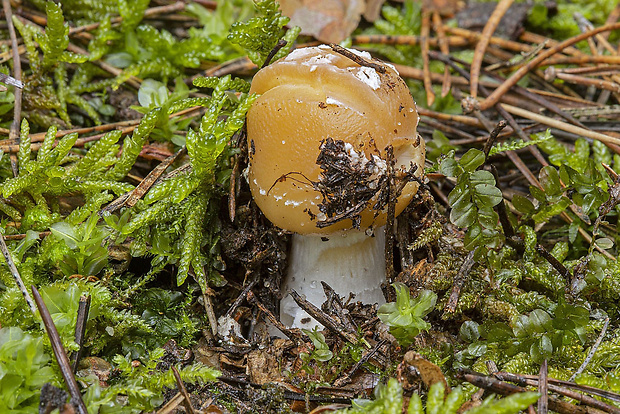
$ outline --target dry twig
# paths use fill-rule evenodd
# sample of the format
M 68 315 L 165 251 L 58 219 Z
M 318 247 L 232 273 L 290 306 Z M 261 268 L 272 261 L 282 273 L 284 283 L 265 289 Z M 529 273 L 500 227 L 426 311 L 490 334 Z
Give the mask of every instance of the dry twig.
M 48 336 L 50 340 L 51 346 L 59 366 L 61 373 L 69 391 L 73 403 L 76 407 L 79 414 L 88 414 L 86 406 L 83 400 L 76 380 L 68 358 L 60 337 L 50 314 L 43 300 L 36 287 L 32 286 L 32 292 Z

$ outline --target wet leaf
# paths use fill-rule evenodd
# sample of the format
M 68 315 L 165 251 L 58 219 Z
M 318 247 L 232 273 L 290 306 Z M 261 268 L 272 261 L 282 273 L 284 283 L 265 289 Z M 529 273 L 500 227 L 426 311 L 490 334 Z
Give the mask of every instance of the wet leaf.
M 288 25 L 295 26 L 300 26 L 302 34 L 312 36 L 323 42 L 330 43 L 339 43 L 350 35 L 360 22 L 361 16 L 364 12 L 366 8 L 366 2 L 363 0 L 279 0 L 280 6 L 283 14 L 291 19 Z

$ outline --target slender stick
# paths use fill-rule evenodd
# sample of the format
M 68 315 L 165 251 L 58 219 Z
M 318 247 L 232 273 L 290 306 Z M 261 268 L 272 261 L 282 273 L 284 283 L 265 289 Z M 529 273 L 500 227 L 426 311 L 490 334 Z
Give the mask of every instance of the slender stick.
M 610 321 L 610 317 L 606 317 L 602 330 L 583 363 L 581 365 L 573 375 L 568 380 L 573 382 L 577 375 L 581 374 L 585 369 L 598 349 L 605 335 Z
M 606 413 L 620 414 L 620 408 L 611 405 L 596 399 L 588 395 L 585 395 L 561 386 L 555 385 L 556 380 L 548 379 L 548 390 L 555 393 L 574 399 L 588 406 L 601 410 Z M 504 372 L 499 372 L 494 374 L 494 377 L 501 380 L 513 382 L 522 386 L 535 386 L 541 381 L 540 378 Z M 549 409 L 556 411 L 560 411 L 556 408 L 554 408 L 553 403 L 554 397 L 549 397 Z M 592 411 L 588 409 L 585 406 L 581 408 L 587 410 L 586 413 L 591 413 Z M 578 411 L 563 411 L 572 413 Z M 577 407 L 572 405 L 569 407 Z
M 494 10 L 483 29 L 480 39 L 476 46 L 471 66 L 470 77 L 470 95 L 476 99 L 478 92 L 478 84 L 481 66 L 483 58 L 491 37 L 495 31 L 501 20 L 512 4 L 514 0 L 501 0 L 497 5 Z
M 345 340 L 353 344 L 357 343 L 356 335 L 344 330 L 336 320 L 322 311 L 313 304 L 306 300 L 293 289 L 289 293 L 297 304 L 299 306 L 326 328 L 337 334 Z
M 280 322 L 276 316 L 258 300 L 251 290 L 247 294 L 247 298 L 249 302 L 258 307 L 260 311 L 264 313 L 270 323 L 283 333 L 286 336 L 294 342 L 298 344 L 303 342 L 301 333 L 299 329 L 290 329 L 285 326 L 282 322 Z
M 496 104 L 505 93 L 528 73 L 546 59 L 563 50 L 568 47 L 597 34 L 607 31 L 619 29 L 620 23 L 613 23 L 615 24 L 605 25 L 590 31 L 581 34 L 568 39 L 545 51 L 529 62 L 520 68 L 485 99 L 480 105 L 481 110 L 487 109 Z
M 474 257 L 477 247 L 471 251 L 465 259 L 458 272 L 453 283 L 452 289 L 449 297 L 444 309 L 444 312 L 453 313 L 455 312 L 457 307 L 461 290 L 465 283 L 469 274 L 473 267 L 476 262 L 474 259 Z
M 204 292 L 203 295 L 204 305 L 207 315 L 211 329 L 211 334 L 216 338 L 218 331 L 218 323 L 213 308 L 213 304 L 209 292 Z
M 456 377 L 471 383 L 476 386 L 501 395 L 509 395 L 528 391 L 526 388 L 500 381 L 492 377 L 486 376 L 480 373 L 462 369 L 457 372 Z M 559 413 L 582 414 L 587 414 L 591 412 L 587 407 L 580 407 L 561 400 L 555 397 L 549 397 L 549 408 Z
M 388 169 L 388 203 L 386 215 L 386 225 L 384 226 L 385 238 L 385 243 L 384 247 L 385 255 L 386 283 L 391 284 L 395 275 L 394 264 L 394 248 L 395 244 L 394 235 L 395 209 L 398 195 L 394 174 L 394 157 L 393 148 L 391 145 L 386 148 L 386 161 Z M 395 301 L 395 293 L 393 289 L 387 289 L 386 301 L 390 302 Z
M 189 414 L 195 414 L 196 412 L 193 407 L 191 403 L 190 397 L 179 373 L 176 367 L 172 366 L 170 368 L 172 371 L 180 393 L 183 395 L 184 399 L 183 403 L 186 411 Z
M 225 314 L 226 317 L 232 317 L 234 312 L 246 297 L 248 293 L 258 282 L 258 278 L 255 277 L 246 285 Z
M 569 132 L 606 143 L 612 143 L 610 144 L 620 145 L 620 139 L 577 126 L 568 124 L 559 120 L 538 114 L 510 105 L 501 103 L 500 105 L 510 113 L 547 125 L 564 131 Z
M 381 74 L 387 72 L 384 66 L 368 60 L 362 57 L 339 45 L 332 43 L 329 44 L 333 51 L 342 55 L 346 57 L 361 66 L 369 67 L 374 69 Z
M 563 276 L 567 283 L 571 283 L 569 282 L 572 281 L 573 277 L 572 273 L 557 259 L 541 245 L 537 244 L 535 248 L 537 252 L 551 264 L 559 273 Z
M 365 352 L 357 363 L 343 376 L 339 378 L 334 382 L 333 386 L 337 388 L 341 387 L 351 382 L 351 378 L 364 363 L 368 362 L 371 357 L 387 342 L 387 339 L 383 339 L 376 344 L 373 348 Z
M 352 44 L 375 44 L 398 45 L 408 45 L 412 46 L 419 45 L 421 40 L 420 36 L 412 35 L 358 35 L 352 37 Z M 452 36 L 446 38 L 446 42 L 451 46 L 462 47 L 469 45 L 470 41 L 460 36 Z M 429 44 L 434 47 L 439 45 L 440 40 L 436 38 L 429 38 Z
M 75 404 L 79 414 L 88 414 L 86 406 L 83 400 L 76 380 L 74 376 L 65 350 L 57 330 L 50 314 L 40 294 L 35 286 L 31 286 L 33 296 L 38 308 L 50 341 L 53 351 L 70 394 L 73 404 Z
M 423 62 L 423 69 L 424 77 L 423 82 L 426 93 L 427 104 L 430 108 L 434 102 L 435 96 L 432 86 L 432 82 L 430 74 L 429 52 L 429 48 L 430 18 L 430 11 L 423 11 L 420 36 L 421 40 L 421 51 Z
M 489 39 L 489 44 L 495 45 L 501 48 L 516 52 L 529 52 L 536 47 L 530 45 L 492 36 Z M 447 25 L 444 25 L 444 30 L 454 35 L 461 36 L 476 42 L 480 41 L 482 37 L 481 33 L 457 27 L 451 27 Z M 534 43 L 541 43 L 545 40 L 543 40 Z
M 22 72 L 21 69 L 21 62 L 18 49 L 17 37 L 12 19 L 12 12 L 10 0 L 3 0 L 3 8 L 6 21 L 8 26 L 9 34 L 11 41 L 11 46 L 13 58 L 13 65 L 14 79 L 21 83 Z M 10 128 L 9 138 L 17 140 L 19 144 L 19 132 L 21 119 L 22 99 L 22 89 L 17 87 L 14 91 L 14 104 L 13 119 Z M 17 176 L 19 173 L 17 162 L 17 157 L 12 153 L 10 158 L 13 175 Z
M 446 55 L 450 55 L 449 43 L 447 39 L 445 31 L 443 27 L 443 23 L 440 15 L 438 11 L 434 10 L 432 16 L 433 25 L 434 29 L 437 34 L 438 41 L 438 45 L 441 52 Z M 451 88 L 451 80 L 449 67 L 446 65 L 444 69 L 444 74 L 441 93 L 442 98 L 446 97 L 449 93 Z
M 547 360 L 545 359 L 541 365 L 539 376 L 538 392 L 542 395 L 539 399 L 537 406 L 538 410 L 538 414 L 548 414 L 548 384 L 547 379 L 548 369 Z
M 4 240 L 4 237 L 0 237 L 0 247 L 8 265 L 12 275 L 15 281 L 23 295 L 25 300 L 33 315 L 36 315 L 36 308 L 32 299 L 17 269 L 15 265 L 9 250 Z
M 73 373 L 77 372 L 78 365 L 83 352 L 83 342 L 86 330 L 86 324 L 88 320 L 88 317 L 91 300 L 91 296 L 80 296 L 75 331 L 75 341 L 79 347 L 78 351 L 73 352 L 71 356 Z
M 169 5 L 163 6 L 153 7 L 145 10 L 144 14 L 144 18 L 152 17 L 159 14 L 170 14 L 176 11 L 180 11 L 184 9 L 186 5 L 184 1 L 176 1 L 178 2 Z M 94 30 L 100 26 L 100 22 L 90 24 L 69 29 L 69 34 L 71 36 L 81 33 Z M 123 18 L 119 16 L 111 19 L 111 24 L 117 24 L 122 22 Z
M 264 68 L 269 65 L 274 57 L 283 47 L 287 45 L 287 41 L 280 39 L 274 47 L 269 53 L 261 68 Z

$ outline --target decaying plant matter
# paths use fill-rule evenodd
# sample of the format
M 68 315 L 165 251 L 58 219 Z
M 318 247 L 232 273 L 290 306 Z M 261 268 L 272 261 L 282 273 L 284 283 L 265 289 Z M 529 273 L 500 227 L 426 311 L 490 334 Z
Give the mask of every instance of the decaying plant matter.
M 323 283 L 327 301 L 319 307 L 293 292 L 295 302 L 323 325 L 324 331 L 287 328 L 278 319 L 281 280 L 287 266 L 289 234 L 272 225 L 255 206 L 245 176 L 251 146 L 243 124 L 256 96 L 249 93 L 253 72 L 314 39 L 299 38 L 273 0 L 221 2 L 34 0 L 15 3 L 4 0 L 0 60 L 0 214 L 4 263 L 0 267 L 0 411 L 115 412 L 330 412 L 367 413 L 482 412 L 620 412 L 619 360 L 620 268 L 617 258 L 620 167 L 618 23 L 620 8 L 613 0 L 515 3 L 502 0 L 494 7 L 452 2 L 385 2 L 379 19 L 364 22 L 342 46 L 362 49 L 393 65 L 407 82 L 420 112 L 419 133 L 426 142 L 427 162 L 418 193 L 401 216 L 394 217 L 395 193 L 421 171 L 392 171 L 353 161 L 338 139 L 325 139 L 320 148 L 321 180 L 312 182 L 292 171 L 283 178 L 317 189 L 322 197 L 320 226 L 359 222 L 359 206 L 375 199 L 376 210 L 387 209 L 385 305 L 364 305 Z

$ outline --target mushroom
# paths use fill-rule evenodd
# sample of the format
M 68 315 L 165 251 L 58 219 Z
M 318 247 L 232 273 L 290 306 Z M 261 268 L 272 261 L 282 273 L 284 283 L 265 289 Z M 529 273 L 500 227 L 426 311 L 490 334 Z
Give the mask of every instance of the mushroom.
M 256 204 L 273 224 L 293 233 L 288 267 L 282 290 L 294 289 L 317 307 L 326 299 L 320 281 L 326 281 L 341 297 L 353 293 L 363 303 L 385 303 L 381 285 L 385 280 L 384 239 L 386 216 L 385 203 L 379 203 L 388 175 L 388 146 L 393 149 L 394 171 L 420 177 L 422 173 L 426 149 L 416 130 L 419 117 L 407 86 L 392 66 L 372 58 L 368 53 L 353 50 L 322 45 L 294 50 L 287 56 L 260 70 L 254 77 L 250 92 L 261 94 L 247 114 L 247 132 L 249 147 L 248 181 Z M 289 295 L 280 302 L 280 319 L 286 326 L 310 328 L 318 324 L 298 307 Z M 418 182 L 409 179 L 397 200 L 395 210 L 396 216 L 406 207 L 417 190 Z M 371 192 L 372 197 L 359 198 L 358 186 Z

